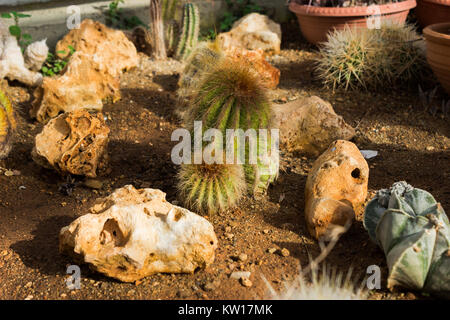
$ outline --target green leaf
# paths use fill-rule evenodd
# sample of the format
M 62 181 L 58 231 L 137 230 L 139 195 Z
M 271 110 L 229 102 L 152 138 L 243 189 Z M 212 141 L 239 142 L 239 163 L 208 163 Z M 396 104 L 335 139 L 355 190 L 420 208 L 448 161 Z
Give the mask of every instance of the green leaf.
M 12 18 L 12 15 L 9 13 L 1 13 L 1 17 L 4 18 L 8 19 L 6 18 Z
M 22 38 L 25 40 L 31 40 L 32 38 L 33 37 L 29 34 L 22 34 Z
M 21 36 L 21 31 L 20 27 L 16 26 L 17 25 L 13 25 L 9 27 L 9 30 L 11 35 L 17 37 L 15 38 L 20 38 Z
M 28 14 L 18 13 L 15 15 L 20 18 L 25 18 L 30 17 L 32 16 Z
M 61 54 L 66 54 L 66 51 L 64 50 L 59 50 L 57 51 L 56 52 L 56 53 Z

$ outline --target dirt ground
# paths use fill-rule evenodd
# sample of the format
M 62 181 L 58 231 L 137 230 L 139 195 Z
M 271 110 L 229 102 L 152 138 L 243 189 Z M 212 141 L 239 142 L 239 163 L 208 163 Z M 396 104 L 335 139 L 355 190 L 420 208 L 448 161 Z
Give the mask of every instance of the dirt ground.
M 244 199 L 238 208 L 221 215 L 206 217 L 213 223 L 219 242 L 215 262 L 208 268 L 192 274 L 159 274 L 148 277 L 137 283 L 122 283 L 93 272 L 86 266 L 81 267 L 82 289 L 70 291 L 66 286 L 66 267 L 71 264 L 70 258 L 58 254 L 58 233 L 61 228 L 87 212 L 95 199 L 127 184 L 142 187 L 158 188 L 166 192 L 168 201 L 176 201 L 176 166 L 171 163 L 170 152 L 174 143 L 170 141 L 171 132 L 180 126 L 176 113 L 175 93 L 178 75 L 166 70 L 156 70 L 150 59 L 144 56 L 142 66 L 124 75 L 122 81 L 122 98 L 118 103 L 105 105 L 104 112 L 111 130 L 109 148 L 111 173 L 102 178 L 103 187 L 97 191 L 78 184 L 70 196 L 62 194 L 57 188 L 65 181 L 53 171 L 44 169 L 33 162 L 30 155 L 36 135 L 43 126 L 28 116 L 33 92 L 15 82 L 10 83 L 9 92 L 15 103 L 19 125 L 12 152 L 8 158 L 0 161 L 1 172 L 0 177 L 0 299 L 256 299 L 267 298 L 267 287 L 261 276 L 266 278 L 274 289 L 280 290 L 298 274 L 299 265 L 306 266 L 310 255 L 314 257 L 320 253 L 320 248 L 307 232 L 304 220 L 304 188 L 308 172 L 314 160 L 303 156 L 282 153 L 280 177 L 263 200 Z M 379 155 L 369 160 L 370 171 L 368 200 L 378 189 L 389 187 L 393 182 L 405 180 L 414 186 L 431 192 L 446 210 L 450 212 L 450 130 L 449 121 L 440 114 L 432 116 L 421 108 L 417 91 L 404 88 L 387 88 L 379 92 L 333 92 L 325 88 L 313 77 L 312 66 L 314 48 L 306 44 L 298 34 L 298 26 L 294 23 L 286 26 L 282 53 L 271 60 L 281 71 L 280 87 L 269 94 L 273 102 L 284 102 L 307 96 L 316 95 L 331 102 L 336 112 L 344 117 L 345 121 L 358 129 L 354 141 L 359 148 L 377 150 Z M 326 264 L 346 273 L 352 266 L 355 282 L 361 282 L 369 265 L 379 265 L 382 271 L 382 289 L 371 291 L 370 299 L 430 299 L 417 293 L 407 291 L 389 292 L 386 288 L 387 269 L 384 254 L 375 244 L 371 243 L 361 221 L 362 217 L 360 212 L 351 228 L 341 239 L 326 260 Z M 251 271 L 252 287 L 245 287 L 229 276 L 232 270 Z M 268 252 L 268 248 L 289 249 L 289 256 Z M 236 261 L 235 257 L 244 252 L 249 257 L 244 261 Z M 15 171 L 15 175 L 8 176 L 3 173 L 7 170 Z M 176 64 L 171 64 L 165 69 L 176 68 Z

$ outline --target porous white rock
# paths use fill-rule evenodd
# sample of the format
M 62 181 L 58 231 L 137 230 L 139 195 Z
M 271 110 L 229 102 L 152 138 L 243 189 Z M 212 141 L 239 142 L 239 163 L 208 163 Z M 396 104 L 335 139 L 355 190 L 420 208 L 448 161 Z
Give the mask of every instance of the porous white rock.
M 24 57 L 16 38 L 10 34 L 8 29 L 0 20 L 0 79 L 7 78 L 11 80 L 16 80 L 31 86 L 38 86 L 42 81 L 42 74 L 29 70 L 25 65 Z
M 25 67 L 33 71 L 39 71 L 42 67 L 47 58 L 49 49 L 46 43 L 47 38 L 42 40 L 34 42 L 27 46 L 24 53 Z
M 93 269 L 106 275 L 127 282 L 132 282 L 155 273 L 192 273 L 198 268 L 204 268 L 213 262 L 218 242 L 212 225 L 204 218 L 184 208 L 173 205 L 165 200 L 165 193 L 157 189 L 135 189 L 131 184 L 114 191 L 110 196 L 97 200 L 91 209 L 92 213 L 81 216 L 60 231 L 59 240 L 60 251 L 76 257 L 78 261 L 88 263 Z

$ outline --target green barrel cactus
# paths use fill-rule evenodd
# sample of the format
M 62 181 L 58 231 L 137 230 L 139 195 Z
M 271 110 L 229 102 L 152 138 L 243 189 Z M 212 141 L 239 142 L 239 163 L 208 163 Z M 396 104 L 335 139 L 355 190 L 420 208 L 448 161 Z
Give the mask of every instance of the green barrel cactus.
M 178 189 L 185 205 L 199 213 L 211 215 L 217 212 L 222 212 L 229 208 L 234 207 L 242 197 L 246 187 L 244 173 L 241 166 L 236 165 L 216 164 L 209 164 L 183 164 L 178 175 Z
M 14 116 L 13 108 L 11 102 L 5 93 L 0 89 L 0 160 L 6 157 L 11 149 L 11 142 L 12 134 L 16 127 L 16 124 Z
M 185 124 L 189 129 L 195 121 L 202 121 L 203 130 L 214 128 L 221 130 L 224 138 L 228 129 L 240 129 L 245 132 L 250 129 L 254 129 L 256 134 L 260 134 L 258 129 L 270 129 L 271 113 L 271 107 L 263 87 L 251 67 L 244 64 L 238 64 L 225 58 L 220 60 L 212 70 L 206 71 L 195 90 L 194 96 L 191 100 L 185 118 Z M 245 154 L 244 169 L 250 193 L 254 195 L 258 193 L 264 193 L 270 183 L 274 181 L 278 174 L 278 154 L 270 154 L 271 142 L 270 132 L 268 132 L 268 140 L 266 144 L 257 144 L 257 163 L 252 164 L 249 160 L 249 143 L 245 143 Z M 238 140 L 236 137 L 233 143 L 236 154 L 239 147 Z M 267 161 L 262 161 L 264 157 Z
M 364 226 L 368 232 L 371 239 L 379 245 L 385 253 L 389 270 L 388 288 L 399 286 L 431 293 L 445 297 L 450 299 L 450 223 L 441 205 L 435 200 L 431 194 L 423 190 L 413 187 L 402 181 L 393 184 L 392 188 L 379 190 L 376 195 L 366 206 L 364 220 Z
M 177 48 L 176 55 L 177 59 L 182 60 L 186 60 L 197 45 L 199 34 L 199 21 L 200 23 L 199 13 L 198 9 L 196 5 L 192 3 L 187 3 L 184 5 L 183 14 L 182 30 L 180 36 Z

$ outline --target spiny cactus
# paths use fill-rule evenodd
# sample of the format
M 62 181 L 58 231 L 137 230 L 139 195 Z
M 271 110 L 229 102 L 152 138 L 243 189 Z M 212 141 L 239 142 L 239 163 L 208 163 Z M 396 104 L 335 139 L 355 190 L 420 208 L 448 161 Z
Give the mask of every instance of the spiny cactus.
M 198 41 L 199 33 L 199 24 L 200 20 L 199 13 L 198 9 L 196 5 L 192 3 L 187 3 L 184 5 L 183 16 L 183 23 L 182 30 L 177 48 L 176 57 L 180 60 L 186 60 L 196 46 Z
M 315 69 L 319 77 L 325 85 L 335 88 L 340 87 L 346 89 L 360 87 L 369 88 L 380 87 L 397 83 L 408 84 L 423 78 L 429 69 L 426 63 L 424 45 L 413 26 L 384 22 L 379 29 L 352 28 L 348 26 L 342 30 L 335 30 L 329 34 L 326 42 L 321 45 Z
M 5 93 L 0 89 L 0 160 L 6 157 L 11 149 L 11 140 L 12 134 L 16 127 L 16 124 L 14 116 L 13 108 L 11 102 Z
M 209 164 L 186 164 L 182 165 L 178 177 L 179 181 L 178 188 L 181 197 L 184 201 L 185 205 L 200 213 L 212 214 L 223 211 L 231 207 L 235 206 L 244 193 L 246 185 L 245 184 L 244 174 L 241 166 L 237 165 L 217 164 Z
M 224 56 L 217 44 L 217 42 L 200 42 L 187 60 L 185 67 L 180 77 L 178 84 L 180 88 L 178 92 L 179 96 L 187 97 L 191 94 L 193 89 L 197 86 L 201 78 L 202 73 L 209 70 L 215 66 Z
M 276 292 L 266 280 L 266 284 L 269 288 L 271 294 L 268 298 L 280 300 L 366 300 L 368 295 L 368 291 L 363 289 L 363 285 L 358 286 L 351 280 L 352 274 L 351 268 L 346 275 L 342 273 L 323 266 L 321 274 L 317 270 L 312 270 L 312 280 L 311 285 L 307 282 L 303 274 L 300 274 L 291 284 L 287 285 L 285 290 L 280 293 Z
M 238 64 L 225 58 L 218 61 L 216 66 L 209 71 L 205 71 L 196 89 L 185 117 L 185 126 L 192 129 L 194 121 L 202 121 L 203 129 L 214 128 L 221 130 L 225 138 L 227 129 L 240 129 L 244 132 L 253 128 L 258 135 L 258 129 L 270 129 L 271 108 L 264 89 L 254 71 L 248 66 L 244 64 Z M 273 154 L 266 164 L 261 159 L 271 147 L 269 132 L 266 145 L 257 143 L 257 163 L 253 164 L 249 161 L 249 143 L 246 143 L 245 152 L 245 166 L 246 179 L 249 186 L 249 191 L 253 194 L 266 191 L 269 183 L 275 179 L 278 173 L 278 161 Z M 242 143 L 237 137 L 232 141 L 236 152 L 241 146 L 238 141 Z
M 365 210 L 364 225 L 371 239 L 381 247 L 385 253 L 389 270 L 388 287 L 401 286 L 415 290 L 419 290 L 450 298 L 450 223 L 441 205 L 435 200 L 431 194 L 423 190 L 413 187 L 403 181 L 392 184 L 392 188 L 379 190 L 376 195 L 368 204 Z

